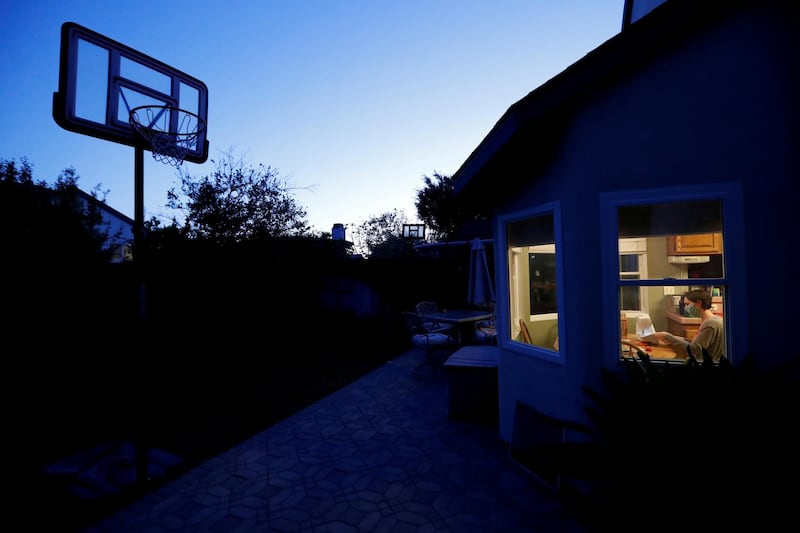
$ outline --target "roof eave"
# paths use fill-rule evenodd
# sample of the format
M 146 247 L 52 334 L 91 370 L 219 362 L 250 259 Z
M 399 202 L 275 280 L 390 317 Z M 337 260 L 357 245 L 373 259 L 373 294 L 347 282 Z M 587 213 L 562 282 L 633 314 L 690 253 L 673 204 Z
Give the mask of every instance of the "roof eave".
M 558 74 L 509 107 L 483 140 L 454 174 L 454 190 L 457 195 L 473 185 L 478 175 L 500 152 L 514 138 L 537 127 L 537 122 L 544 128 L 553 121 L 546 118 L 558 113 L 564 113 L 571 103 L 601 86 L 611 83 L 620 74 L 646 59 L 657 49 L 668 44 L 685 31 L 702 27 L 701 21 L 715 17 L 720 19 L 720 11 L 705 5 L 698 5 L 691 1 L 671 0 L 653 9 L 649 14 L 612 37 Z

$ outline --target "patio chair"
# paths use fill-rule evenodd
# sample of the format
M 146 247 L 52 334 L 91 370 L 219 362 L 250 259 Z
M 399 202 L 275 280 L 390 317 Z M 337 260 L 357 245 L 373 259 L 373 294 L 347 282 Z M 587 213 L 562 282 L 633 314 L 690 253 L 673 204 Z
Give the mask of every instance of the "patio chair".
M 444 333 L 449 334 L 454 330 L 454 325 L 438 322 L 438 321 L 425 318 L 426 326 L 429 331 Z M 415 305 L 417 314 L 424 316 L 430 313 L 434 313 L 439 311 L 437 303 L 432 301 L 421 301 Z
M 416 312 L 419 314 L 423 315 L 427 313 L 435 312 L 439 311 L 437 303 L 432 301 L 422 301 L 415 304 Z
M 476 322 L 475 327 L 474 338 L 476 343 L 486 345 L 497 345 L 496 319 L 493 318 L 489 320 L 484 320 Z
M 423 350 L 425 354 L 427 363 L 432 367 L 440 367 L 446 358 L 453 351 L 458 347 L 457 343 L 453 336 L 449 334 L 431 330 L 421 315 L 416 313 L 404 311 L 402 313 L 411 337 L 412 346 Z
M 533 344 L 532 338 L 528 329 L 527 325 L 524 320 L 520 318 L 519 321 L 520 328 L 522 337 L 524 341 L 529 344 Z

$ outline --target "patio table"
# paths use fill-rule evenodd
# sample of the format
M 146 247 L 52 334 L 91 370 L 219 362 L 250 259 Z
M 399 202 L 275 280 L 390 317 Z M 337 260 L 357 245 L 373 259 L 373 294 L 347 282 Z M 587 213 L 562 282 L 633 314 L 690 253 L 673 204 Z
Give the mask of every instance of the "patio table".
M 481 320 L 487 320 L 494 317 L 494 313 L 489 311 L 470 309 L 452 309 L 426 313 L 422 315 L 425 319 L 445 323 L 454 324 L 456 327 L 457 342 L 459 346 L 463 346 L 462 337 L 462 331 L 472 324 L 474 330 L 474 323 Z

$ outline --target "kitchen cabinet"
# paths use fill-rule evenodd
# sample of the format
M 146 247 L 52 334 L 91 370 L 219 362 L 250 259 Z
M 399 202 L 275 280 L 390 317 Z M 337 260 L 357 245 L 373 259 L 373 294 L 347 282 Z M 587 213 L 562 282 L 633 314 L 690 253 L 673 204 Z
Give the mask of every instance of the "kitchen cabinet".
M 721 296 L 712 297 L 712 305 L 711 309 L 714 314 L 718 316 L 723 317 L 724 315 L 723 308 L 724 310 L 723 299 Z
M 722 254 L 722 233 L 708 233 L 706 234 L 692 234 L 667 236 L 666 240 L 667 246 L 667 255 L 697 255 Z

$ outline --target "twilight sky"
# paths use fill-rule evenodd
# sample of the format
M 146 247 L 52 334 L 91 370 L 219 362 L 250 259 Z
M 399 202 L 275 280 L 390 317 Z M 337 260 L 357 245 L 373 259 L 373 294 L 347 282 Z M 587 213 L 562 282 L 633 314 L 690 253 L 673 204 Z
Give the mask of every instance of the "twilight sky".
M 231 150 L 250 164 L 270 166 L 288 180 L 313 229 L 329 232 L 335 222 L 352 227 L 370 217 L 396 208 L 405 212 L 410 222 L 417 222 L 414 200 L 426 174 L 453 175 L 510 106 L 620 31 L 624 0 L 246 0 L 215 1 L 145 0 L 129 3 L 94 0 L 4 0 L 0 6 L 4 28 L 0 35 L 0 159 L 29 159 L 36 179 L 52 183 L 64 168 L 75 167 L 81 188 L 89 192 L 99 183 L 109 205 L 134 218 L 134 148 L 61 129 L 52 118 L 52 98 L 58 87 L 61 24 L 72 21 L 150 56 L 205 82 L 209 91 L 208 121 L 209 161 L 204 164 L 184 163 L 184 169 L 196 177 L 211 173 L 214 160 Z M 145 218 L 173 215 L 165 206 L 167 190 L 177 183 L 177 170 L 145 154 Z

